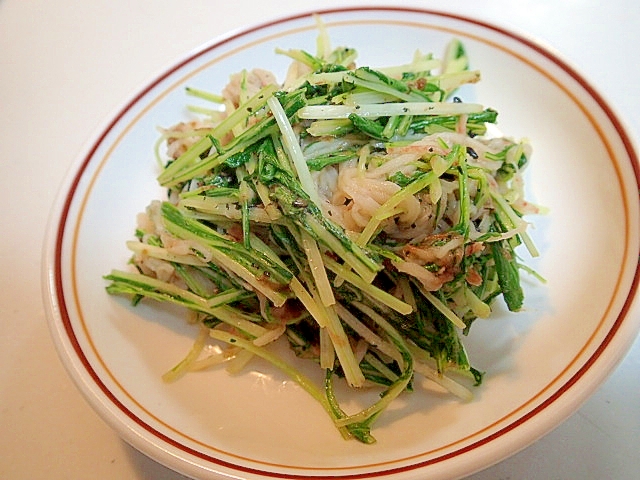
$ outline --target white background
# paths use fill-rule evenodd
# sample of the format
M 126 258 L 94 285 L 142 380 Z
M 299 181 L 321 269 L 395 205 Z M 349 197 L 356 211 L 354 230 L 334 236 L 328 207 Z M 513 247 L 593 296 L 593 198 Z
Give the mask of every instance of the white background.
M 148 81 L 186 53 L 217 36 L 288 13 L 345 4 L 337 1 L 167 0 L 0 0 L 0 189 L 4 197 L 0 213 L 0 479 L 180 479 L 178 475 L 142 455 L 120 440 L 89 407 L 64 371 L 50 339 L 41 298 L 41 252 L 49 211 L 71 163 L 96 131 L 120 105 Z M 411 5 L 463 13 L 533 37 L 560 54 L 589 79 L 627 123 L 636 139 L 640 130 L 640 63 L 636 60 L 640 43 L 640 7 L 635 0 L 520 0 L 451 1 L 404 1 L 403 6 Z M 605 383 L 573 416 L 537 443 L 497 465 L 475 475 L 472 479 L 630 479 L 638 477 L 640 428 L 640 342 L 636 342 L 627 356 Z

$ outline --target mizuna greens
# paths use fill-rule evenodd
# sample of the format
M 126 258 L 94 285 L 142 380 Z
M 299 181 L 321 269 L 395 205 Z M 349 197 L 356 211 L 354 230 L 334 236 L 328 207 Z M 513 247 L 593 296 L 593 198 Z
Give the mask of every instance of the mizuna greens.
M 260 357 L 285 372 L 320 403 L 343 436 L 372 444 L 372 422 L 403 392 L 413 391 L 416 375 L 428 378 L 466 401 L 472 396 L 467 385 L 480 384 L 483 375 L 469 361 L 461 340 L 477 318 L 490 316 L 492 303 L 501 295 L 510 311 L 518 311 L 524 303 L 515 248 L 524 243 L 531 256 L 537 255 L 522 216 L 537 210 L 523 198 L 522 172 L 530 160 L 529 144 L 489 134 L 498 112 L 454 96 L 460 86 L 481 80 L 479 71 L 470 70 L 464 45 L 454 39 L 441 59 L 417 51 L 410 63 L 387 68 L 356 66 L 357 52 L 351 48 L 332 48 L 321 22 L 316 55 L 300 50 L 277 51 L 293 60 L 285 81 L 278 84 L 272 74 L 259 69 L 236 73 L 220 94 L 189 87 L 186 93 L 200 105 L 190 107 L 194 118 L 163 130 L 156 151 L 162 169 L 157 181 L 168 190 L 168 201 L 154 200 L 139 217 L 135 240 L 128 242 L 134 271 L 114 270 L 106 276 L 108 293 L 173 303 L 189 309 L 201 330 L 190 353 L 164 377 L 168 382 L 189 371 L 225 364 L 230 371 L 240 371 L 252 357 Z M 354 389 L 380 388 L 379 399 L 359 412 L 345 413 L 333 388 L 339 377 Z M 287 342 L 296 355 L 324 369 L 324 384 L 316 384 L 272 349 L 273 342 Z M 224 347 L 217 350 L 206 349 L 211 342 Z

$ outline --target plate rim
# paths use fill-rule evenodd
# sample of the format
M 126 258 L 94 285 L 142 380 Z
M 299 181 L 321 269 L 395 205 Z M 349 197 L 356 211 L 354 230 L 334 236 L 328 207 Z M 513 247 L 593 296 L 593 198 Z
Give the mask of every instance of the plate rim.
M 98 378 L 74 336 L 68 333 L 72 331 L 64 297 L 62 256 L 64 231 L 69 220 L 68 216 L 80 182 L 94 155 L 107 136 L 127 112 L 136 106 L 141 99 L 168 77 L 201 56 L 230 42 L 258 31 L 310 17 L 316 13 L 320 15 L 391 11 L 401 13 L 415 13 L 434 16 L 472 24 L 510 38 L 539 54 L 557 66 L 581 86 L 607 117 L 621 142 L 634 174 L 635 185 L 640 185 L 640 168 L 634 139 L 624 120 L 601 93 L 594 88 L 584 76 L 558 53 L 534 39 L 508 28 L 457 13 L 426 8 L 378 5 L 374 6 L 350 6 L 311 10 L 273 18 L 217 37 L 188 53 L 154 76 L 125 101 L 90 138 L 88 142 L 71 166 L 52 209 L 48 222 L 43 265 L 43 279 L 47 318 L 56 348 L 68 372 L 87 401 L 118 434 L 139 450 L 175 470 L 181 471 L 171 460 L 186 460 L 169 452 L 158 455 L 158 446 L 146 439 L 141 440 L 133 431 L 128 435 L 114 424 L 107 405 L 95 396 L 94 388 L 84 380 L 76 378 L 77 360 L 70 358 L 73 353 L 94 380 Z M 620 340 L 618 334 L 623 326 L 636 331 L 628 336 L 621 351 L 600 374 L 600 378 L 590 390 L 594 391 L 622 359 L 638 333 L 640 322 L 625 321 L 635 306 L 640 278 L 639 266 L 636 265 L 632 281 L 621 309 L 611 327 L 587 362 L 547 399 L 520 418 L 477 442 L 435 459 L 375 472 L 361 474 L 331 475 L 331 478 L 360 478 L 418 472 L 428 466 L 448 460 L 452 456 L 458 456 L 460 451 L 470 450 L 491 442 L 493 438 L 510 432 L 558 399 L 589 371 L 594 363 L 598 362 L 612 340 Z M 216 466 L 263 477 L 300 478 L 300 474 L 290 475 L 256 469 L 214 458 Z M 103 394 L 118 406 L 118 413 L 130 411 L 106 388 L 100 388 Z M 175 447 L 176 442 L 154 429 L 151 434 Z M 521 448 L 525 447 L 554 428 L 555 423 Z M 147 430 L 149 426 L 128 415 L 136 424 Z M 571 405 L 561 422 L 578 406 Z M 179 445 L 181 452 L 189 454 L 190 449 L 183 445 Z M 591 393 L 583 395 L 578 404 L 584 403 Z M 494 460 L 498 461 L 517 452 L 513 451 Z M 203 466 L 197 466 L 195 471 L 201 473 Z M 306 478 L 326 478 L 321 476 L 312 475 Z M 196 458 L 204 459 L 196 451 Z M 489 467 L 489 462 L 480 468 Z M 66 332 L 66 338 L 60 338 Z M 212 473 L 219 472 L 206 469 Z

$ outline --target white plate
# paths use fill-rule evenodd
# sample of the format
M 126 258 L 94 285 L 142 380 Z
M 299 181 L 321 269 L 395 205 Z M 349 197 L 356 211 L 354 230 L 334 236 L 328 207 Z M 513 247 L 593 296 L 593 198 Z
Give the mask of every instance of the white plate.
M 360 65 L 382 66 L 409 62 L 415 49 L 440 55 L 446 42 L 456 36 L 465 42 L 473 67 L 482 70 L 483 82 L 464 92 L 465 98 L 498 109 L 500 129 L 513 137 L 528 137 L 535 149 L 527 179 L 529 198 L 548 207 L 551 213 L 536 219 L 532 234 L 542 256 L 528 262 L 549 281 L 545 286 L 525 277 L 526 310 L 514 315 L 498 308 L 491 320 L 476 322 L 466 342 L 474 365 L 488 373 L 473 402 L 462 404 L 448 395 L 420 391 L 405 395 L 373 427 L 378 443 L 372 446 L 342 440 L 321 408 L 297 385 L 258 361 L 249 372 L 233 377 L 220 370 L 188 375 L 173 385 L 164 384 L 160 376 L 189 350 L 195 333 L 179 312 L 144 304 L 133 309 L 125 299 L 107 296 L 102 276 L 129 259 L 124 242 L 132 237 L 136 213 L 165 193 L 154 183 L 157 172 L 152 149 L 157 137 L 156 126 L 168 126 L 186 117 L 184 85 L 219 91 L 232 73 L 251 66 L 274 70 L 282 81 L 288 59 L 274 53 L 275 47 L 315 50 L 316 31 L 312 17 L 305 15 L 276 20 L 218 40 L 189 55 L 143 89 L 106 124 L 79 159 L 53 213 L 45 262 L 46 300 L 52 334 L 65 366 L 90 404 L 127 442 L 156 460 L 187 475 L 204 478 L 323 478 L 437 478 L 463 476 L 503 459 L 539 438 L 572 413 L 598 386 L 626 352 L 638 330 L 639 318 L 633 304 L 638 284 L 639 221 L 637 157 L 627 131 L 603 98 L 562 59 L 528 38 L 462 16 L 397 8 L 359 8 L 322 12 L 333 43 L 357 48 Z

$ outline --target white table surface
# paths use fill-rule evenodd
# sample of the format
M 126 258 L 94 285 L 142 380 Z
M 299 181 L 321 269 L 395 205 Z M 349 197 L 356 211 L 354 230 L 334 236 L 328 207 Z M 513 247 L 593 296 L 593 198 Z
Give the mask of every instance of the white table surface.
M 336 1 L 168 0 L 0 0 L 0 188 L 5 198 L 0 209 L 0 422 L 0 479 L 176 479 L 181 477 L 129 447 L 92 411 L 63 369 L 49 336 L 41 296 L 41 252 L 49 210 L 67 170 L 84 145 L 111 113 L 142 85 L 186 53 L 217 36 L 269 18 L 303 10 L 341 5 Z M 622 116 L 637 139 L 640 131 L 640 8 L 636 0 L 499 0 L 402 2 L 407 5 L 461 12 L 532 36 L 558 52 L 588 78 Z M 625 359 L 581 409 L 544 438 L 514 456 L 470 478 L 477 479 L 631 479 L 640 477 L 640 344 L 637 340 Z

